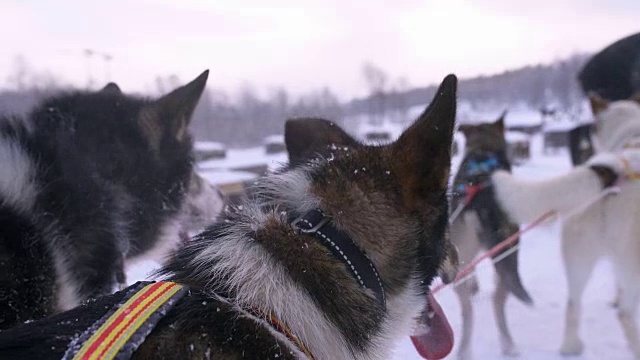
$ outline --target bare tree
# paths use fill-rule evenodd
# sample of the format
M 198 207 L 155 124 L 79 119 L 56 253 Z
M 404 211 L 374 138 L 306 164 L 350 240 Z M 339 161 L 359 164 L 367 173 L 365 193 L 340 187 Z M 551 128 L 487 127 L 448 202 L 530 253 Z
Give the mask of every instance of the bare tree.
M 274 133 L 278 133 L 279 134 L 283 132 L 284 121 L 290 116 L 290 97 L 287 91 L 283 88 L 277 88 L 272 90 L 267 101 L 269 104 L 271 109 L 270 118 L 270 123 L 274 129 Z M 280 127 L 279 131 L 275 131 Z
M 60 79 L 55 76 L 48 70 L 36 70 L 30 62 L 23 55 L 18 55 L 14 57 L 12 69 L 6 80 L 9 85 L 19 92 L 32 92 L 36 96 L 41 96 L 61 88 L 68 87 L 61 82 Z
M 363 66 L 362 71 L 363 76 L 369 90 L 370 97 L 369 100 L 369 111 L 370 121 L 375 124 L 381 124 L 384 118 L 386 111 L 386 96 L 388 77 L 386 73 L 379 67 L 367 61 Z
M 156 88 L 159 94 L 165 94 L 172 90 L 181 86 L 182 84 L 179 77 L 173 74 L 166 76 L 156 76 L 155 81 Z
M 393 120 L 399 123 L 404 123 L 409 121 L 408 116 L 408 112 L 410 107 L 408 103 L 406 93 L 409 89 L 409 84 L 408 80 L 404 77 L 400 77 L 395 80 L 393 87 L 392 85 L 389 98 L 389 106 L 394 112 Z
M 388 76 L 380 67 L 368 62 L 363 65 L 363 75 L 369 89 L 371 93 L 375 93 L 384 92 L 388 81 Z
M 197 140 L 198 139 L 211 139 L 213 133 L 217 130 L 213 121 L 215 114 L 214 105 L 210 90 L 205 88 L 200 98 L 197 106 L 193 114 L 190 126 Z

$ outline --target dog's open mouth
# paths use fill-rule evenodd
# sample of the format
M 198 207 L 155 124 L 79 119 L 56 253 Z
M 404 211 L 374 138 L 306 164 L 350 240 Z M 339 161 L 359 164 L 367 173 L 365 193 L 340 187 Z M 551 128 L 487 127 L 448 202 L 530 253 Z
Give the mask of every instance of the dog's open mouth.
M 429 293 L 428 298 L 428 303 L 418 319 L 418 323 L 411 339 L 417 351 L 423 358 L 431 360 L 441 359 L 448 355 L 453 347 L 453 331 L 441 307 L 435 299 L 433 295 Z

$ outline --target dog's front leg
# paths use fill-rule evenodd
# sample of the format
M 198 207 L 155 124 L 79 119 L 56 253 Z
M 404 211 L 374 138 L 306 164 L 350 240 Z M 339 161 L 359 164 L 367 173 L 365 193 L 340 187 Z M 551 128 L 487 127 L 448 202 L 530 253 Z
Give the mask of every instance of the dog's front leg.
M 507 285 L 503 279 L 499 279 L 497 286 L 492 298 L 493 302 L 494 314 L 500 335 L 501 348 L 503 355 L 513 357 L 518 356 L 519 352 L 510 333 L 507 323 L 506 317 L 505 306 L 509 291 Z
M 640 264 L 634 259 L 627 257 L 616 257 L 614 263 L 614 268 L 617 276 L 618 292 L 618 298 L 617 315 L 627 341 L 636 359 L 640 359 L 640 336 L 637 321 L 637 308 L 640 301 Z M 632 253 L 637 253 L 638 248 L 636 244 Z M 637 229 L 632 229 L 629 234 L 636 233 Z M 625 250 L 629 251 L 630 247 Z
M 460 302 L 462 319 L 462 332 L 460 344 L 458 351 L 458 360 L 470 360 L 472 357 L 472 347 L 471 342 L 474 323 L 472 301 L 472 290 L 468 283 L 462 283 L 455 287 L 455 291 L 458 296 Z
M 568 298 L 565 319 L 565 328 L 564 339 L 559 352 L 564 355 L 580 355 L 584 349 L 584 345 L 578 333 L 580 324 L 581 310 L 581 298 L 588 280 L 597 260 L 599 257 L 591 241 L 593 235 L 584 230 L 584 226 L 580 226 L 580 221 L 573 221 L 574 217 L 566 220 L 562 230 L 562 253 L 565 264 L 565 269 L 568 287 Z
M 618 310 L 618 318 L 630 347 L 636 359 L 640 359 L 640 337 L 637 324 L 636 317 L 637 312 L 636 311 L 637 305 L 640 298 L 640 286 L 637 282 L 624 289 L 621 294 Z

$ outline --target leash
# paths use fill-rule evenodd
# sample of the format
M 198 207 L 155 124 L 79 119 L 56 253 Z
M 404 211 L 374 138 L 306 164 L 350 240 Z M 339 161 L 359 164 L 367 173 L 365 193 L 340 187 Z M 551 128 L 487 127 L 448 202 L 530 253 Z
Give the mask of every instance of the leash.
M 449 224 L 453 223 L 462 212 L 471 202 L 480 191 L 492 185 L 488 182 L 484 182 L 479 184 L 473 185 L 464 185 L 465 196 L 465 200 L 459 204 L 457 208 L 453 211 L 449 218 Z
M 522 229 L 516 232 L 477 258 L 459 271 L 454 281 L 449 284 L 440 283 L 430 291 L 435 294 L 448 286 L 458 286 L 473 276 L 473 272 L 476 266 L 484 260 L 498 253 L 509 246 L 514 244 L 520 236 L 541 225 L 546 221 L 556 216 L 557 212 L 554 210 L 549 210 L 537 218 Z M 616 194 L 621 190 L 617 185 L 603 190 L 596 196 L 566 213 L 565 216 L 569 216 L 585 209 L 600 201 L 610 194 Z M 499 256 L 492 260 L 492 263 L 496 263 L 502 260 L 517 250 L 518 246 L 516 245 L 506 251 Z
M 481 256 L 477 258 L 462 269 L 457 275 L 452 283 L 458 286 L 458 283 L 465 277 L 470 274 L 479 263 L 485 259 L 494 255 L 515 242 L 519 236 L 531 230 L 541 224 L 545 221 L 555 216 L 556 212 L 552 210 L 545 213 L 529 224 L 523 229 L 513 234 L 486 252 Z M 432 294 L 435 294 L 447 286 L 449 285 L 442 283 L 431 290 Z

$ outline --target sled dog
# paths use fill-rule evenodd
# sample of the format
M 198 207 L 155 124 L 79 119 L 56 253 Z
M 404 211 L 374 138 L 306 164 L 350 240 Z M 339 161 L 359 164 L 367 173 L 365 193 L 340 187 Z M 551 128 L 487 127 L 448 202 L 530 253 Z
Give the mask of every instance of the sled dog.
M 204 219 L 194 216 L 194 211 L 206 217 L 221 209 L 220 194 L 212 188 L 204 185 L 193 169 L 192 140 L 187 128 L 193 111 L 204 88 L 208 71 L 191 82 L 154 101 L 123 94 L 114 83 L 99 91 L 66 93 L 45 100 L 25 117 L 0 117 L 0 281 L 0 329 L 75 307 L 88 298 L 111 293 L 116 285 L 125 283 L 124 263 L 139 257 L 161 258 L 180 244 L 180 232 L 193 230 L 204 225 Z
M 464 156 L 453 182 L 452 211 L 451 238 L 459 253 L 459 259 L 461 266 L 473 261 L 478 252 L 489 250 L 511 235 L 518 231 L 518 225 L 512 222 L 496 202 L 493 189 L 490 185 L 490 177 L 496 170 L 511 171 L 511 164 L 508 158 L 504 122 L 505 112 L 495 122 L 473 125 L 460 125 L 459 130 L 465 135 L 466 141 Z M 518 255 L 516 251 L 494 264 L 497 274 L 497 286 L 492 298 L 496 322 L 500 333 L 502 352 L 507 355 L 518 354 L 508 327 L 505 312 L 506 297 L 511 293 L 527 304 L 531 304 L 532 299 L 523 286 L 518 271 Z M 478 290 L 477 278 L 473 277 L 455 288 L 461 305 L 462 319 L 462 335 L 457 356 L 461 359 L 471 359 L 471 337 L 473 325 L 472 297 Z M 509 247 L 493 257 L 501 256 L 504 251 L 513 250 Z M 512 247 L 518 245 L 516 240 Z M 461 212 L 456 211 L 461 207 Z
M 596 121 L 594 139 L 598 151 L 592 159 L 563 175 L 541 181 L 524 181 L 502 172 L 496 172 L 492 178 L 497 199 L 503 208 L 514 221 L 526 224 L 549 210 L 556 210 L 562 220 L 561 239 L 568 289 L 564 339 L 559 352 L 568 356 L 583 353 L 584 345 L 578 334 L 581 315 L 581 297 L 592 270 L 597 260 L 607 257 L 612 260 L 619 287 L 618 317 L 632 351 L 636 358 L 640 358 L 640 342 L 636 320 L 636 310 L 640 292 L 640 223 L 636 220 L 640 209 L 640 188 L 638 158 L 640 142 L 640 103 L 633 100 L 624 100 L 609 102 L 593 96 L 591 102 Z M 587 206 L 604 188 L 615 183 L 619 179 L 620 192 Z
M 328 120 L 302 119 L 288 121 L 285 131 L 290 150 L 297 149 L 308 154 L 326 154 L 259 179 L 252 196 L 226 214 L 225 219 L 206 229 L 179 251 L 160 272 L 168 282 L 157 286 L 189 288 L 179 299 L 169 303 L 170 308 L 157 316 L 163 316 L 142 341 L 137 337 L 131 354 L 133 359 L 353 359 L 389 359 L 395 340 L 413 334 L 412 339 L 421 355 L 434 359 L 445 357 L 453 345 L 452 333 L 444 314 L 429 291 L 430 284 L 443 266 L 448 267 L 447 277 L 454 277 L 455 253 L 449 240 L 447 191 L 456 106 L 457 79 L 452 75 L 445 78 L 428 108 L 394 143 L 377 146 L 364 146 Z M 43 320 L 22 325 L 0 334 L 0 358 L 36 358 L 44 353 L 51 358 L 84 349 L 78 343 L 80 329 L 90 328 L 110 307 L 140 287 L 132 288 Z

